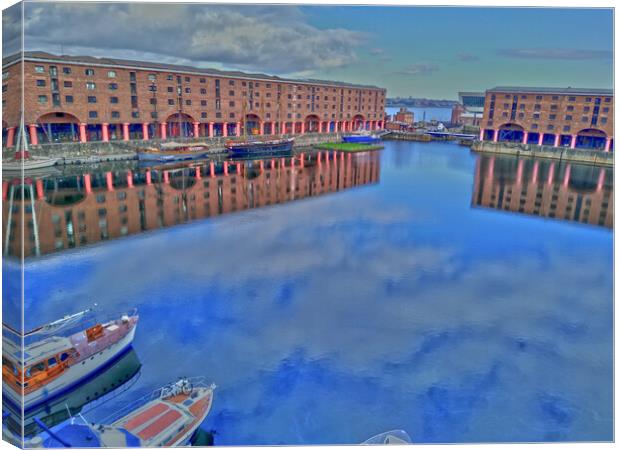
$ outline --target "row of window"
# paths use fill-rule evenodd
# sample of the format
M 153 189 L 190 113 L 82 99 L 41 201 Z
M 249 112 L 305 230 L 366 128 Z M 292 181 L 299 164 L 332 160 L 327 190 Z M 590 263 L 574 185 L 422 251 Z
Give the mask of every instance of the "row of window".
M 570 102 L 575 102 L 577 97 L 575 96 L 565 96 L 553 95 L 550 100 L 557 101 L 562 97 L 566 98 Z M 585 100 L 588 103 L 598 100 L 600 102 L 601 98 L 590 97 L 586 97 Z M 516 100 L 519 96 L 509 94 L 505 94 L 504 97 L 506 99 L 510 99 L 512 98 Z M 611 97 L 605 97 L 604 100 L 605 103 L 611 103 Z M 536 95 L 535 98 L 537 100 L 543 100 L 544 96 L 540 95 Z M 520 95 L 520 99 L 528 99 L 528 95 Z M 495 100 L 496 99 L 496 95 L 492 94 L 490 99 Z
M 558 105 L 556 104 L 550 104 L 550 111 L 558 111 Z M 585 113 L 590 112 L 591 108 L 590 106 L 583 106 L 583 112 Z M 541 104 L 534 104 L 534 110 L 539 111 L 542 109 Z M 567 111 L 574 111 L 574 105 L 567 105 L 566 108 Z M 526 105 L 524 104 L 519 104 L 519 110 L 526 110 Z M 608 113 L 610 108 L 609 107 L 605 107 L 601 109 L 603 113 Z M 503 106 L 504 109 L 508 109 L 512 106 L 508 103 L 504 103 Z
M 245 87 L 249 85 L 250 88 L 256 88 L 260 87 L 260 82 L 251 82 L 241 81 L 241 86 Z M 192 78 L 188 76 L 180 77 L 182 76 L 176 75 L 177 83 L 181 83 L 182 78 L 187 83 L 191 82 Z M 304 90 L 304 85 L 296 85 L 288 84 L 288 90 Z M 84 72 L 86 76 L 95 76 L 95 69 L 90 68 L 85 68 Z M 35 65 L 35 73 L 45 73 L 45 66 L 41 65 Z M 58 73 L 56 66 L 49 66 L 49 74 L 56 77 Z M 117 78 L 117 72 L 113 70 L 107 70 L 107 78 Z M 313 92 L 320 92 L 322 88 L 314 86 L 308 86 L 307 89 Z M 156 74 L 149 74 L 147 78 L 150 82 L 154 82 L 158 79 Z M 72 67 L 63 67 L 62 72 L 67 75 L 72 73 Z M 173 81 L 175 76 L 169 73 L 166 77 L 166 81 Z M 228 86 L 235 86 L 237 80 L 229 79 Z M 207 83 L 207 79 L 203 77 L 199 77 L 199 81 L 202 85 Z M 131 72 L 130 77 L 131 81 L 135 81 L 135 72 Z M 9 78 L 8 70 L 3 73 L 3 79 Z M 377 91 L 366 91 L 367 95 L 377 94 Z M 265 83 L 265 88 L 271 88 L 271 83 Z M 218 88 L 220 80 L 215 80 Z M 337 92 L 337 88 L 332 88 L 333 92 Z M 348 93 L 352 94 L 352 89 L 348 89 Z M 324 88 L 327 92 L 330 88 Z M 279 90 L 281 85 L 277 85 Z M 358 91 L 360 94 L 364 91 Z

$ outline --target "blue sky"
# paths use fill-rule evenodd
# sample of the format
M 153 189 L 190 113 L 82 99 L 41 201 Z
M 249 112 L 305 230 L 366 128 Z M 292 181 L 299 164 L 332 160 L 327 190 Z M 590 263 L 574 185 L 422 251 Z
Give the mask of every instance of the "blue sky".
M 59 53 L 132 58 L 219 68 L 238 69 L 286 76 L 320 78 L 379 85 L 388 89 L 388 95 L 455 99 L 459 90 L 482 90 L 498 85 L 536 85 L 610 88 L 613 80 L 613 11 L 609 9 L 420 7 L 389 7 L 274 5 L 235 5 L 119 3 L 70 3 L 45 2 L 25 4 L 25 45 L 27 50 L 43 50 Z M 18 50 L 16 7 L 4 11 L 4 54 Z M 109 20 L 94 22 L 92 17 L 105 17 Z

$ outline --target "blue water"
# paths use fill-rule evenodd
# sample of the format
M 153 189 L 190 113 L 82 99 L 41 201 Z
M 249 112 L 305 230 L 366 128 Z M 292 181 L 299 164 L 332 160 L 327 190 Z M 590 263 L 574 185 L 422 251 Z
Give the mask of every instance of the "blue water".
M 27 328 L 97 303 L 111 311 L 137 306 L 141 315 L 134 346 L 143 365 L 141 377 L 133 389 L 87 415 L 95 422 L 123 404 L 179 376 L 204 375 L 218 385 L 213 410 L 201 427 L 216 430 L 216 445 L 358 443 L 385 430 L 404 428 L 415 442 L 570 441 L 612 440 L 612 233 L 610 228 L 481 207 L 471 207 L 477 156 L 457 144 L 388 142 L 381 154 L 380 182 L 265 208 L 248 210 L 27 260 L 25 277 Z

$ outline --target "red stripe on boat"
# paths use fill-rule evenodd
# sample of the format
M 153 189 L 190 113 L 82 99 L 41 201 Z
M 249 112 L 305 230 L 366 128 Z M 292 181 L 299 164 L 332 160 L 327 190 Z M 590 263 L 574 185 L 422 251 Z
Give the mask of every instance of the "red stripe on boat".
M 163 403 L 158 403 L 135 416 L 123 425 L 128 431 L 139 427 L 148 421 L 161 414 L 165 411 L 169 409 L 169 406 Z
M 141 431 L 137 433 L 140 438 L 144 440 L 149 440 L 163 431 L 167 428 L 173 423 L 181 417 L 181 413 L 175 410 L 170 410 Z

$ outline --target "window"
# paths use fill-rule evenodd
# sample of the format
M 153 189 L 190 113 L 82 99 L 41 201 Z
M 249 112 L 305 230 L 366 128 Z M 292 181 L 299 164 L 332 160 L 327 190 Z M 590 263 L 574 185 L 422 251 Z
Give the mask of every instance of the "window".
M 134 111 L 131 113 L 131 117 L 134 118 L 139 118 L 139 113 L 138 111 Z
M 605 117 L 601 118 L 601 124 L 606 124 L 607 122 L 607 118 L 603 118 Z
M 44 66 L 38 65 L 36 66 L 35 67 L 35 72 L 38 73 L 45 73 L 45 69 Z
M 71 95 L 67 95 L 65 98 L 65 102 L 68 103 L 73 103 L 73 96 Z
M 172 86 L 168 86 L 167 88 L 167 92 L 171 93 L 175 91 L 174 90 Z
M 96 96 L 88 96 L 88 103 L 96 103 L 97 101 Z
M 157 99 L 155 98 L 151 98 L 150 97 L 149 102 L 152 105 L 156 105 L 157 103 Z
M 587 106 L 583 108 L 584 113 L 585 113 L 590 111 L 590 107 L 588 106 Z
M 206 78 L 200 78 L 199 81 L 200 83 L 205 84 L 206 82 Z
M 98 115 L 97 111 L 89 111 L 88 114 L 89 118 L 97 118 L 98 116 Z
M 71 68 L 69 67 L 63 67 L 63 74 L 71 74 Z
M 72 88 L 72 81 L 64 81 L 63 84 L 64 87 L 67 88 Z
M 93 76 L 95 72 L 94 73 L 94 69 L 85 69 L 85 75 L 88 76 Z
M 538 129 L 538 124 L 533 124 L 532 123 L 531 128 L 535 130 L 536 129 Z M 492 125 L 492 123 L 488 123 L 488 125 Z
M 46 95 L 39 95 L 38 98 L 38 102 L 41 104 L 46 104 L 48 100 L 48 99 Z
M 230 101 L 229 103 L 229 107 L 235 107 L 235 103 L 234 101 Z
M 166 79 L 169 81 L 172 81 L 174 77 L 172 76 L 174 75 L 171 74 L 167 75 Z
M 574 110 L 574 106 L 570 105 L 568 106 L 567 107 L 567 111 L 572 111 Z
M 609 111 L 609 107 L 604 107 L 603 109 L 603 113 L 608 113 Z
M 555 120 L 556 118 L 556 114 L 550 114 L 549 116 L 549 120 Z
M 207 93 L 207 92 L 206 88 L 201 88 L 200 90 L 200 94 L 206 95 Z
M 188 99 L 187 101 L 186 99 L 186 104 L 187 106 L 191 106 L 192 102 L 192 101 Z
M 585 102 L 588 103 L 592 102 L 592 98 L 590 97 L 586 97 Z
M 96 86 L 94 82 L 87 82 L 86 85 L 87 90 L 94 90 Z
M 108 87 L 110 91 L 111 90 L 117 90 L 118 88 L 118 84 L 116 83 L 109 83 Z
M 110 99 L 110 103 L 113 104 L 117 104 L 119 100 L 118 97 L 114 96 L 111 96 Z
M 568 99 L 569 102 L 574 102 L 576 99 L 576 97 L 574 96 L 569 96 Z
M 44 80 L 36 80 L 36 85 L 39 87 L 45 87 L 46 85 L 46 81 Z
M 148 76 L 148 80 L 151 81 L 155 81 L 156 79 L 156 75 L 154 74 L 149 74 Z
M 556 104 L 552 104 L 550 107 L 550 109 L 554 111 L 558 109 L 558 108 Z
M 207 118 L 207 112 L 201 112 L 201 118 Z
M 565 118 L 566 121 L 568 121 L 572 120 L 572 115 L 566 115 Z
M 207 101 L 205 100 L 201 100 L 200 104 L 202 105 L 200 106 L 207 106 Z
M 570 127 L 569 125 L 565 125 L 563 128 L 563 131 L 570 131 Z
M 114 118 L 120 118 L 120 112 L 118 111 L 112 111 L 111 113 L 111 117 Z
M 8 79 L 9 77 L 9 73 L 8 71 L 4 71 L 2 75 L 2 79 L 3 81 Z
M 231 90 L 229 92 L 229 96 L 233 96 L 235 95 L 235 91 Z
M 235 113 L 230 113 L 229 116 L 229 118 L 234 119 L 235 117 Z
M 543 96 L 541 95 L 537 95 L 536 98 L 536 100 L 542 100 L 543 98 Z
M 588 117 L 586 116 L 582 116 L 581 121 L 585 123 L 588 122 Z
M 185 82 L 189 82 L 188 83 L 191 81 L 190 77 L 186 76 L 185 78 Z
M 136 80 L 136 73 L 134 72 L 130 72 L 130 80 L 131 82 L 135 82 Z
M 191 89 L 190 87 L 186 87 L 185 89 L 185 93 L 189 93 L 187 94 L 191 93 Z
M 547 128 L 548 131 L 552 131 L 554 129 L 554 125 L 548 125 Z
M 171 106 L 175 104 L 174 100 L 172 99 L 168 99 L 168 105 L 172 105 Z

